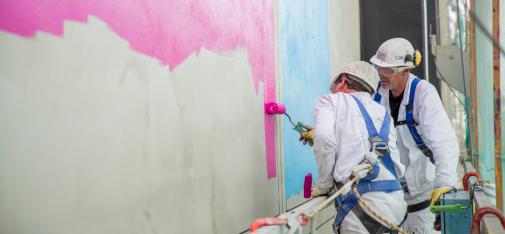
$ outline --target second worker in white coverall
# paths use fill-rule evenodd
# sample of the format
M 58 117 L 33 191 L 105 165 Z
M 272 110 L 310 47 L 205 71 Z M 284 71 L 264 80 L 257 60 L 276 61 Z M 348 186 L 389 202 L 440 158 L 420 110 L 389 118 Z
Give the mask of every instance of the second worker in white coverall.
M 321 97 L 316 106 L 315 115 L 315 130 L 309 133 L 314 135 L 314 150 L 319 173 L 317 183 L 312 192 L 312 197 L 327 194 L 336 183 L 338 188 L 350 180 L 351 176 L 358 176 L 355 172 L 369 154 L 374 154 L 380 148 L 382 152 L 373 165 L 373 172 L 360 179 L 357 187 L 365 201 L 385 218 L 398 226 L 405 218 L 407 205 L 398 178 L 403 177 L 405 169 L 400 162 L 399 155 L 396 145 L 396 137 L 391 118 L 384 107 L 375 102 L 372 97 L 379 80 L 376 70 L 368 62 L 358 61 L 346 65 L 330 84 L 331 93 Z M 382 223 L 372 218 L 357 200 L 351 191 L 336 199 L 338 213 L 335 220 L 335 231 L 342 233 L 380 233 L 392 231 Z
M 374 98 L 391 112 L 398 135 L 398 146 L 401 161 L 406 167 L 405 176 L 401 180 L 405 193 L 405 198 L 408 204 L 408 216 L 403 227 L 410 233 L 432 233 L 435 215 L 430 212 L 429 206 L 437 201 L 441 194 L 453 190 L 457 182 L 456 170 L 459 157 L 459 148 L 455 133 L 436 90 L 434 86 L 410 73 L 410 69 L 418 65 L 421 59 L 420 53 L 415 51 L 411 43 L 403 38 L 393 38 L 383 43 L 370 61 L 375 65 L 380 77 L 380 85 Z

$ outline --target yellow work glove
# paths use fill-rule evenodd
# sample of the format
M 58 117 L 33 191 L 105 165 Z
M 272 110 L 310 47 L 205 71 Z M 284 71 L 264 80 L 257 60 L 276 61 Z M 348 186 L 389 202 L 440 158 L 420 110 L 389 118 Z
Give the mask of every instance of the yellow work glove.
M 444 194 L 452 191 L 455 190 L 453 187 L 449 186 L 442 186 L 435 188 L 432 192 L 429 198 L 430 201 L 431 199 L 431 204 L 429 205 L 433 205 L 439 200 L 440 196 Z
M 311 197 L 314 198 L 319 196 L 323 196 L 328 194 L 330 192 L 331 188 L 320 188 L 319 186 L 315 185 L 313 185 L 311 191 Z
M 309 146 L 313 146 L 314 142 L 315 134 L 315 129 L 311 129 L 311 130 L 303 132 L 300 135 L 299 141 L 301 141 L 305 146 L 308 142 Z

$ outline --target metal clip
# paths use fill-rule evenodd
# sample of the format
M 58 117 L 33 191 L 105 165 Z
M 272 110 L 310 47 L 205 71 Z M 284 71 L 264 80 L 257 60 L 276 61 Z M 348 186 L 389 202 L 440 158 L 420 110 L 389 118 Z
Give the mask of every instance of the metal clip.
M 376 137 L 372 137 L 368 139 L 370 141 L 372 146 L 372 150 L 376 152 L 379 156 L 382 156 L 390 152 L 387 144 L 382 138 Z

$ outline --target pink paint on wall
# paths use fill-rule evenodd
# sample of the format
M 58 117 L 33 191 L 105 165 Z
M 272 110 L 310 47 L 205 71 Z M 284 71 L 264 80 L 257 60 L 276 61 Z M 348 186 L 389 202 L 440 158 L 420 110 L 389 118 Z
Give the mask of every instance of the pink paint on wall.
M 108 24 L 113 31 L 129 42 L 132 49 L 139 52 L 156 58 L 173 69 L 184 60 L 193 52 L 197 53 L 203 47 L 217 52 L 226 51 L 231 51 L 241 48 L 246 48 L 253 72 L 254 82 L 256 91 L 260 80 L 264 82 L 265 92 L 265 102 L 276 102 L 275 89 L 274 13 L 273 1 L 269 0 L 37 0 L 5 0 L 0 2 L 0 29 L 9 32 L 26 37 L 32 37 L 37 30 L 63 36 L 63 21 L 68 20 L 83 22 L 87 20 L 88 15 L 93 15 L 101 19 Z M 265 115 L 265 131 L 268 179 L 276 176 L 275 119 L 271 116 Z

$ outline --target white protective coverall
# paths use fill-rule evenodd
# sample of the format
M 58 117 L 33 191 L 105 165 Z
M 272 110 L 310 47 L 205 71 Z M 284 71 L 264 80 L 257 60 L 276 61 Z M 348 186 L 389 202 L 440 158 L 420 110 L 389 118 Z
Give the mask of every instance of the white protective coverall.
M 407 126 L 403 125 L 396 126 L 398 137 L 398 147 L 401 162 L 406 168 L 405 176 L 403 179 L 407 183 L 409 192 L 405 193 L 405 198 L 408 204 L 411 205 L 427 200 L 433 188 L 441 186 L 449 186 L 456 187 L 457 179 L 456 169 L 459 156 L 459 148 L 454 130 L 434 86 L 425 80 L 421 80 L 417 86 L 415 93 L 413 113 L 415 122 L 418 123 L 417 130 L 425 143 L 431 150 L 435 161 L 435 165 L 419 150 Z M 433 230 L 433 224 L 435 220 L 435 215 L 429 211 L 429 207 L 423 210 L 409 214 L 402 227 L 410 233 L 431 233 Z M 398 121 L 402 121 L 406 119 L 406 108 L 410 93 L 410 86 L 415 76 L 410 74 L 405 88 L 398 114 Z M 377 92 L 382 96 L 381 103 L 390 112 L 389 97 L 389 90 L 381 88 Z
M 386 109 L 375 102 L 367 92 L 355 92 L 351 94 L 339 93 L 326 95 L 320 98 L 315 111 L 315 119 L 316 129 L 314 147 L 315 155 L 319 173 L 317 184 L 320 188 L 329 188 L 334 186 L 334 181 L 344 183 L 348 182 L 352 172 L 352 167 L 357 165 L 364 159 L 364 155 L 371 150 L 366 125 L 358 106 L 351 95 L 359 99 L 371 117 L 376 129 L 381 129 Z M 405 216 L 407 205 L 404 199 L 403 191 L 399 190 L 390 193 L 380 192 L 368 192 L 362 195 L 365 201 L 388 220 L 396 224 L 401 223 Z M 340 233 L 367 233 L 366 229 L 351 210 L 340 225 Z M 394 165 L 399 179 L 404 175 L 405 168 L 400 162 L 399 155 L 396 145 L 396 136 L 392 123 L 389 135 L 389 147 Z M 380 163 L 380 171 L 378 177 L 374 180 L 391 180 L 396 178 Z

